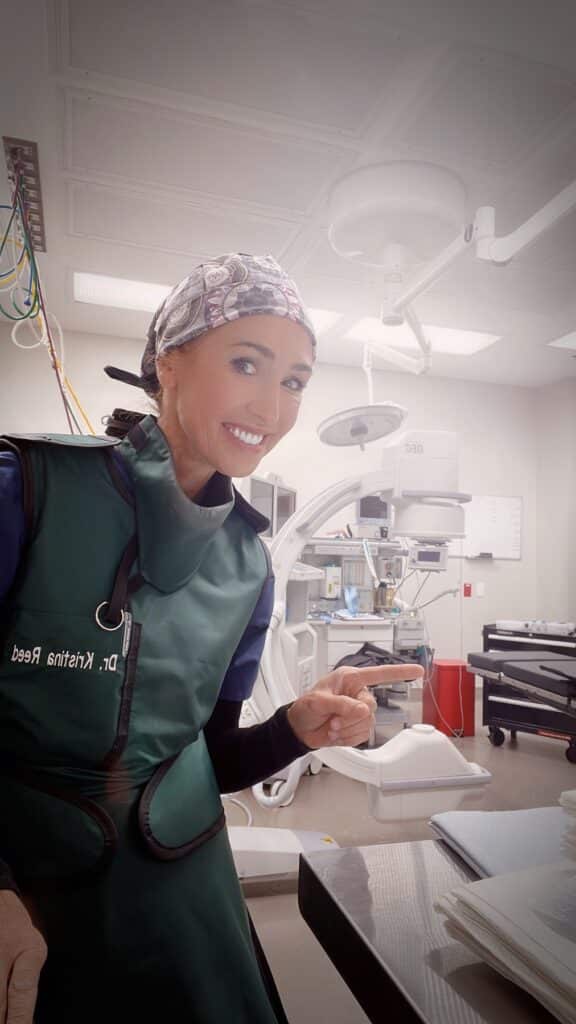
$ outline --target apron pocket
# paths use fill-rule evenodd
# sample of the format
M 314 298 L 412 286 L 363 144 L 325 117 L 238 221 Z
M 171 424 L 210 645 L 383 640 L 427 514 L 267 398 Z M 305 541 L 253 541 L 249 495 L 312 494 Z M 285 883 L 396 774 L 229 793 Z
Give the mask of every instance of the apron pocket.
M 0 851 L 19 882 L 29 879 L 56 878 L 69 878 L 101 871 L 106 867 L 114 852 L 117 840 L 117 832 L 109 815 L 96 803 L 31 778 L 22 779 L 3 775 L 0 779 L 0 818 L 1 824 Z
M 165 762 L 158 768 L 148 783 L 140 799 L 138 817 L 141 833 L 148 847 L 158 860 L 173 860 L 184 856 L 210 839 L 225 826 L 225 816 L 212 764 L 202 733 L 197 740 L 182 750 L 176 757 Z

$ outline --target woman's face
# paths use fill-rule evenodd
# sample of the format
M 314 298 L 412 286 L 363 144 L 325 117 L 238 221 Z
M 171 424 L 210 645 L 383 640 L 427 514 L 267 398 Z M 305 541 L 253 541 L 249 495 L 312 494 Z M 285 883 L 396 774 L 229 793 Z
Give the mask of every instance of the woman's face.
M 313 347 L 307 331 L 300 325 L 288 319 L 270 315 L 245 316 L 210 331 L 183 347 L 168 352 L 158 360 L 158 375 L 162 389 L 162 406 L 159 422 L 175 454 L 210 475 L 215 471 L 231 476 L 242 477 L 253 472 L 265 454 L 273 448 L 295 423 L 304 389 L 313 369 Z

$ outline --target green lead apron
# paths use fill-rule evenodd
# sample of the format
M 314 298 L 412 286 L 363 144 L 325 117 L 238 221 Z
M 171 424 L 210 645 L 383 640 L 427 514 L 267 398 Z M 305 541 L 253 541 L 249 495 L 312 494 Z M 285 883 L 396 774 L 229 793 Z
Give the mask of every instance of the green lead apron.
M 255 607 L 268 571 L 265 551 L 255 532 L 253 511 L 239 508 L 226 478 L 212 479 L 212 505 L 198 506 L 179 489 L 169 449 L 154 419 L 147 417 L 119 446 L 132 478 L 133 494 L 125 492 L 109 453 L 115 442 L 104 439 L 12 438 L 21 451 L 34 508 L 33 536 L 22 570 L 1 612 L 0 711 L 0 848 L 44 926 L 50 953 L 39 996 L 39 1021 L 100 1020 L 102 1013 L 125 1020 L 185 1020 L 193 1024 L 277 1024 L 258 966 L 224 824 L 224 813 L 202 731 L 214 708 L 225 672 Z

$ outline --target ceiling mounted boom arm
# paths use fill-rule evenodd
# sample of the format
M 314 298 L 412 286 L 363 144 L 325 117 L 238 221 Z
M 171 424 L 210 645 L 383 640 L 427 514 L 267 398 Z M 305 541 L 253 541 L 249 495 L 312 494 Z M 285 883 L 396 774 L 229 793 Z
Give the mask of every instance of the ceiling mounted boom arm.
M 520 226 L 508 235 L 500 238 L 495 238 L 495 212 L 493 207 L 483 207 L 478 210 L 476 216 L 476 224 L 479 229 L 477 238 L 476 253 L 479 258 L 497 263 L 505 263 L 576 208 L 576 180 L 565 188 Z
M 399 291 L 393 302 L 393 311 L 402 312 L 417 297 L 433 284 L 443 273 L 470 245 L 474 238 L 474 225 L 471 224 L 462 229 L 458 237 L 428 263 L 418 268 L 408 279 L 404 288 Z
M 398 292 L 390 307 L 395 312 L 406 312 L 406 307 L 419 295 L 432 285 L 458 257 L 474 243 L 478 258 L 500 264 L 507 262 L 576 208 L 576 181 L 570 184 L 525 222 L 508 235 L 497 238 L 495 234 L 495 211 L 493 207 L 481 207 L 477 210 L 473 222 L 462 229 L 457 238 L 433 259 L 410 276 L 405 287 Z

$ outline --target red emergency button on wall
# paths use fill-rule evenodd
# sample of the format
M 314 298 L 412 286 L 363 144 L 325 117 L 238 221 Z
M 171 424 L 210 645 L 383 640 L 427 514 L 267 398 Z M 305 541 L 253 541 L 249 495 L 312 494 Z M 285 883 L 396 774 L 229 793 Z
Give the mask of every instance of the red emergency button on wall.
M 471 597 L 472 595 L 472 584 L 470 583 L 464 583 L 463 586 L 463 596 L 466 597 Z

